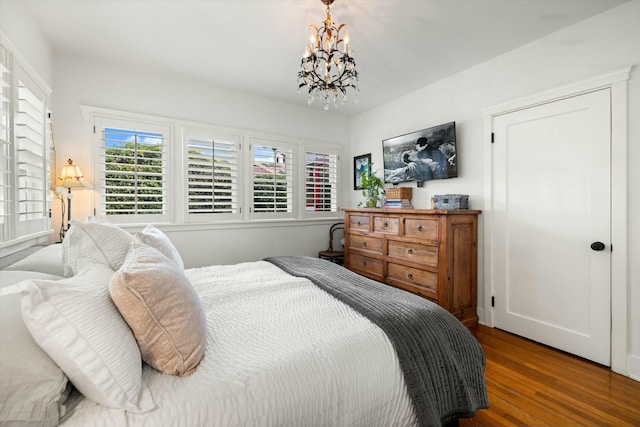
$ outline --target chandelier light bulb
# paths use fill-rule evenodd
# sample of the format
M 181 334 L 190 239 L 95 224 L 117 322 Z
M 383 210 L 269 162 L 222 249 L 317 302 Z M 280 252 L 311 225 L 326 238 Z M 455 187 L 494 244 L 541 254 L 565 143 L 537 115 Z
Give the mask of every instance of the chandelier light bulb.
M 332 20 L 329 6 L 335 0 L 321 0 L 326 6 L 326 18 L 323 25 L 318 26 L 311 24 L 312 33 L 310 37 L 311 45 L 306 48 L 301 61 L 301 68 L 298 74 L 298 92 L 302 87 L 307 87 L 308 103 L 312 103 L 314 99 L 324 100 L 325 110 L 329 110 L 329 103 L 333 100 L 335 106 L 338 107 L 338 101 L 344 105 L 347 100 L 347 91 L 355 91 L 354 102 L 357 102 L 358 84 L 358 74 L 352 52 L 349 48 L 349 35 L 344 24 L 336 26 Z

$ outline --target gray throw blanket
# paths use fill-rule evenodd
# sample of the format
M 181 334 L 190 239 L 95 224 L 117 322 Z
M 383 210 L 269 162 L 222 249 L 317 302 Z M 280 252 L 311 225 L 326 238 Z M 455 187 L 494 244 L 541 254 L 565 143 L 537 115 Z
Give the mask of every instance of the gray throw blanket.
M 485 357 L 480 345 L 470 331 L 452 315 L 434 303 L 412 294 L 358 275 L 343 267 L 324 260 L 308 257 L 285 256 L 264 259 L 294 276 L 307 278 L 322 289 L 369 319 L 386 333 L 395 348 L 418 422 L 422 426 L 441 426 L 462 417 L 472 417 L 477 409 L 488 408 L 484 371 Z

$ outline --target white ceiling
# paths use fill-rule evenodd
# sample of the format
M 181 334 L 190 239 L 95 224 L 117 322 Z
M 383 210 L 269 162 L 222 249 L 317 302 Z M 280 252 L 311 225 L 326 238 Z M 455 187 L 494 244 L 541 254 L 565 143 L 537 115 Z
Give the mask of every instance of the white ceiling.
M 297 74 L 302 53 L 309 36 L 309 24 L 321 24 L 325 17 L 325 7 L 320 0 L 25 0 L 55 50 L 62 53 L 144 70 L 160 71 L 167 74 L 201 80 L 270 98 L 306 106 L 306 95 L 297 93 Z M 334 22 L 347 24 L 360 78 L 360 102 L 339 107 L 336 112 L 349 115 L 356 114 L 446 77 L 625 2 L 627 0 L 335 0 L 331 12 Z

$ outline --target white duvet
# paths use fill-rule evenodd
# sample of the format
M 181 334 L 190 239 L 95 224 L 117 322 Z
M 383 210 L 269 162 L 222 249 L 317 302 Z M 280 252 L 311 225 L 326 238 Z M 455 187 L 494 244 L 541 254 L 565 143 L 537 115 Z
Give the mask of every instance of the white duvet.
M 83 426 L 296 426 L 408 426 L 417 424 L 394 349 L 385 334 L 375 325 L 307 280 L 289 275 L 268 262 L 261 261 L 236 265 L 214 266 L 186 270 L 187 276 L 199 294 L 207 316 L 209 334 L 204 359 L 194 374 L 184 378 L 164 375 L 144 365 L 143 380 L 151 392 L 157 408 L 142 415 L 103 407 L 83 398 L 62 425 L 66 427 Z

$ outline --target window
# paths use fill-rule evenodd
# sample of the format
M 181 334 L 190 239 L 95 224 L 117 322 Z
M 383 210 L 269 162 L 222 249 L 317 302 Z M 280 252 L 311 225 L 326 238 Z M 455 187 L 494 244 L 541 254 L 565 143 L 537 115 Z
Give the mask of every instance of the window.
M 185 134 L 187 202 L 187 220 L 201 222 L 211 220 L 238 218 L 241 212 L 239 200 L 240 148 L 240 136 L 216 133 L 214 129 L 186 129 Z
M 17 52 L 11 50 L 4 40 L 0 44 L 0 243 L 6 243 L 26 238 L 35 240 L 45 236 L 50 229 L 49 214 L 50 185 L 49 180 L 49 150 L 50 134 L 46 128 L 49 124 L 47 104 L 50 90 Z
M 9 224 L 9 219 L 12 209 L 11 201 L 12 199 L 11 195 L 12 187 L 11 183 L 12 179 L 11 110 L 11 104 L 9 64 L 9 53 L 4 47 L 0 45 L 0 241 L 4 242 L 8 240 L 10 235 Z
M 83 113 L 93 128 L 96 151 L 93 183 L 96 196 L 95 214 L 115 223 L 139 224 L 144 223 L 209 224 L 231 221 L 241 222 L 339 217 L 339 160 L 340 146 L 332 144 L 309 144 L 285 137 L 263 136 L 256 132 L 83 106 Z M 181 135 L 177 140 L 172 135 Z
M 292 147 L 288 144 L 258 139 L 253 139 L 251 149 L 253 161 L 253 171 L 252 175 L 253 181 L 252 213 L 256 217 L 286 218 L 294 216 L 293 189 L 293 174 L 294 160 Z
M 132 122 L 106 118 L 96 118 L 96 135 L 100 141 L 100 167 L 99 190 L 100 195 L 99 205 L 100 214 L 115 222 L 161 222 L 169 220 L 168 197 L 168 171 L 167 150 L 170 127 L 161 125 Z
M 48 216 L 47 202 L 48 182 L 48 149 L 45 128 L 45 96 L 29 80 L 26 76 L 22 74 L 18 81 L 18 107 L 15 122 L 16 145 L 17 151 L 18 204 L 18 218 L 21 224 L 34 220 L 44 219 Z
M 318 213 L 322 212 L 335 213 L 338 211 L 337 192 L 337 184 L 338 154 L 317 150 L 319 151 L 305 151 L 305 209 L 307 213 L 313 212 Z

